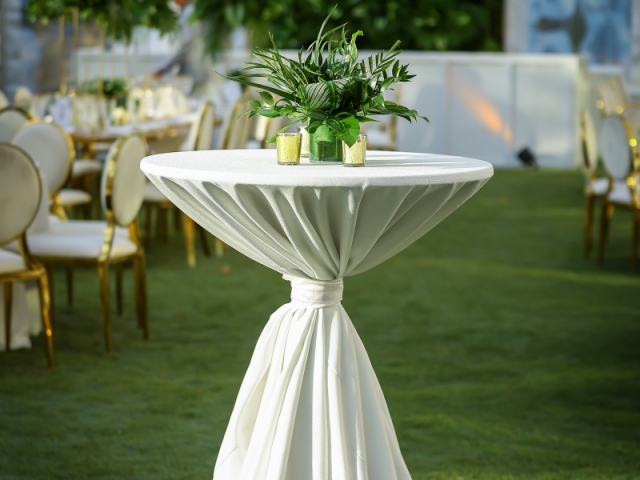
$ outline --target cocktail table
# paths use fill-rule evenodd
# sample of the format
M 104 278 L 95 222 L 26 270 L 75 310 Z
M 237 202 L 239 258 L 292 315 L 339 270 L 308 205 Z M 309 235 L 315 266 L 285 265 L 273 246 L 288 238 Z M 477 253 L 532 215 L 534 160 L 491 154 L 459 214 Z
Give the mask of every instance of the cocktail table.
M 414 243 L 476 192 L 494 174 L 491 164 L 480 160 L 424 154 L 393 152 L 368 152 L 367 167 L 346 168 L 339 164 L 277 165 L 274 150 L 231 150 L 190 152 L 156 155 L 143 159 L 141 169 L 170 200 L 203 227 L 240 252 L 283 275 L 292 285 L 291 301 L 273 313 L 259 339 L 240 390 L 216 463 L 213 480 L 410 480 L 381 388 L 362 343 L 342 305 L 343 278 L 367 271 Z

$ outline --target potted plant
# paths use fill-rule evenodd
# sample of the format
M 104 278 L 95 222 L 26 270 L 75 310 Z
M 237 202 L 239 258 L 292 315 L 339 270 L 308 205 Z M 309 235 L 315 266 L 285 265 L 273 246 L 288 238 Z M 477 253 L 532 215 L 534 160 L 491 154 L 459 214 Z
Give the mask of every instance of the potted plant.
M 296 58 L 287 58 L 280 53 L 271 35 L 272 48 L 254 48 L 252 53 L 260 61 L 248 62 L 236 75 L 224 77 L 244 85 L 258 88 L 262 101 L 250 100 L 250 108 L 242 114 L 292 118 L 294 122 L 281 130 L 285 130 L 300 121 L 310 133 L 310 160 L 315 161 L 342 161 L 342 141 L 351 147 L 357 141 L 361 123 L 375 121 L 374 115 L 397 115 L 411 122 L 420 118 L 429 121 L 413 110 L 384 99 L 383 93 L 395 83 L 410 81 L 414 76 L 408 74 L 408 65 L 401 65 L 397 57 L 400 53 L 398 41 L 387 51 L 359 60 L 356 39 L 364 33 L 360 30 L 347 37 L 346 23 L 325 32 L 325 27 L 332 13 L 322 23 L 316 40 L 305 50 L 301 48 Z M 275 136 L 267 140 L 269 144 L 275 141 Z M 257 83 L 266 79 L 268 84 Z

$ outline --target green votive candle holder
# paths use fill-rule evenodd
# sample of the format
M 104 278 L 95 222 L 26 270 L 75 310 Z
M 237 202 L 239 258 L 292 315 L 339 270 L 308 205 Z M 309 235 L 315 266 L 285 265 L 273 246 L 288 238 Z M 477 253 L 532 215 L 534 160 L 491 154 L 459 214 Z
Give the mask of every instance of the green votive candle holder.
M 342 162 L 344 166 L 364 166 L 366 160 L 367 136 L 360 134 L 353 146 L 349 147 L 346 143 L 343 142 L 343 158 Z
M 302 135 L 299 133 L 278 133 L 276 136 L 277 162 L 281 165 L 297 165 L 300 163 L 300 159 Z

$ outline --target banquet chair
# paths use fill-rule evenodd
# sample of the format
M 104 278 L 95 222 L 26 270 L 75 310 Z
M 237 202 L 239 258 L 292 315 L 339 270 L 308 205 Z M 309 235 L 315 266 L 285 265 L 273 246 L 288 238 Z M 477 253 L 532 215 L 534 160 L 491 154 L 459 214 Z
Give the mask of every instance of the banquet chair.
M 126 262 L 132 261 L 134 271 L 136 295 L 136 306 L 138 325 L 142 330 L 144 339 L 148 339 L 148 329 L 144 251 L 138 239 L 137 219 L 143 196 L 145 177 L 138 166 L 146 153 L 146 145 L 143 139 L 136 135 L 120 137 L 110 148 L 101 180 L 101 201 L 106 221 L 69 221 L 49 224 L 46 229 L 28 234 L 27 242 L 34 257 L 46 265 L 83 263 L 97 265 L 104 336 L 106 351 L 112 351 L 112 345 L 109 303 L 109 266 L 116 266 L 116 290 L 119 314 L 121 310 L 122 277 L 120 268 Z
M 175 213 L 180 212 L 163 193 L 151 182 L 147 182 L 144 191 L 145 221 L 145 248 L 150 248 L 151 238 L 151 221 L 154 208 L 157 213 L 156 223 L 158 236 L 166 238 L 167 228 L 167 213 L 169 209 L 174 209 Z M 197 117 L 181 147 L 181 151 L 208 150 L 211 144 L 213 132 L 214 111 L 213 104 L 208 101 L 199 107 Z M 195 238 L 197 229 L 201 238 L 205 255 L 210 255 L 207 239 L 207 232 L 189 217 L 182 213 L 188 266 L 195 267 L 196 263 Z M 222 256 L 222 251 L 216 239 L 216 253 Z
M 41 315 L 45 337 L 48 366 L 53 368 L 54 362 L 51 317 L 50 293 L 46 269 L 30 255 L 25 233 L 37 215 L 41 200 L 42 190 L 40 175 L 34 162 L 24 150 L 7 143 L 0 143 L 0 216 L 0 246 L 12 242 L 17 243 L 17 254 L 0 248 L 0 281 L 3 285 L 4 304 L 5 338 L 5 346 L 7 351 L 11 350 L 12 327 L 12 308 L 13 282 L 32 280 L 37 281 L 39 292 Z
M 0 90 L 0 109 L 2 109 L 9 105 L 8 99 L 7 98 L 5 94 Z
M 230 109 L 224 122 L 223 131 L 219 138 L 218 149 L 245 149 L 250 138 L 252 119 L 247 115 L 240 115 L 246 108 L 246 102 L 254 97 L 245 93 Z
M 9 142 L 21 126 L 23 124 L 32 118 L 28 112 L 19 107 L 10 105 L 1 109 L 0 110 L 0 142 Z
M 93 199 L 97 190 L 96 187 L 97 181 L 101 174 L 103 169 L 103 165 L 101 161 L 88 158 L 82 158 L 73 160 L 71 169 L 70 182 L 70 189 L 63 189 L 60 194 L 61 199 L 61 203 L 65 209 L 78 209 L 82 212 L 83 218 L 87 219 L 91 218 L 91 211 L 93 204 Z M 70 192 L 72 189 L 74 193 Z
M 635 106 L 631 101 L 624 85 L 622 74 L 610 76 L 599 82 L 596 88 L 598 99 L 597 106 L 603 116 L 607 116 L 616 114 L 620 114 L 628 108 Z
M 588 258 L 592 249 L 593 237 L 593 222 L 595 203 L 605 197 L 609 189 L 609 179 L 605 177 L 596 178 L 596 173 L 599 161 L 598 142 L 598 136 L 595 129 L 593 118 L 588 110 L 584 110 L 580 112 L 580 127 L 582 154 L 582 168 L 585 178 L 585 185 L 584 189 L 585 197 L 584 228 L 584 245 L 583 250 L 584 258 Z
M 46 180 L 51 201 L 51 212 L 63 219 L 67 219 L 66 210 L 74 208 L 90 206 L 92 199 L 91 195 L 81 190 L 75 189 L 62 189 L 70 178 L 71 170 L 75 156 L 75 148 L 69 135 L 55 123 L 32 119 L 21 125 L 11 140 L 11 143 L 23 148 L 39 166 Z
M 640 124 L 640 110 L 625 111 L 623 115 L 610 115 L 604 119 L 600 137 L 600 154 L 609 179 L 609 187 L 602 203 L 598 262 L 603 263 L 609 227 L 612 218 L 616 207 L 624 208 L 631 211 L 633 216 L 631 271 L 637 271 L 637 266 L 640 236 L 640 186 L 637 182 L 640 178 L 640 147 L 638 143 Z
M 28 112 L 33 113 L 33 94 L 29 88 L 25 86 L 19 86 L 16 90 L 14 96 L 14 100 L 13 104 L 23 109 Z

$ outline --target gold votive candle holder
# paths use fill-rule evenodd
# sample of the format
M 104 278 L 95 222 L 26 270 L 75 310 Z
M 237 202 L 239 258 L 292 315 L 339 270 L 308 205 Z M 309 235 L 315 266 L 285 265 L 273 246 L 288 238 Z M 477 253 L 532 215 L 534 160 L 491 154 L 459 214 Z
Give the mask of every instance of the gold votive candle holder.
M 277 160 L 279 165 L 297 165 L 300 163 L 300 159 L 302 135 L 299 133 L 277 133 L 276 138 Z
M 349 147 L 346 143 L 343 142 L 343 159 L 342 161 L 344 166 L 364 166 L 366 160 L 367 136 L 360 134 L 353 146 Z
M 301 148 L 301 152 L 300 156 L 304 158 L 308 158 L 310 149 L 310 135 L 304 126 L 298 126 L 298 132 L 302 135 Z

